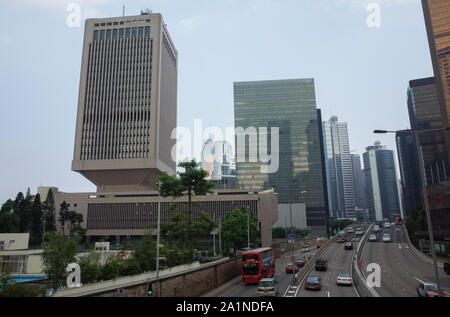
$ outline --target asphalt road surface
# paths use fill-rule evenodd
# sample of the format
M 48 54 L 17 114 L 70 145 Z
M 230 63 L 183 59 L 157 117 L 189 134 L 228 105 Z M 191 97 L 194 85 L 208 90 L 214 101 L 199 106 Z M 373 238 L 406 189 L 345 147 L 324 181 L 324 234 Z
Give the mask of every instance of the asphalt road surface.
M 286 290 L 290 285 L 293 279 L 293 274 L 287 274 L 285 271 L 285 267 L 291 262 L 290 257 L 292 254 L 289 252 L 282 257 L 276 260 L 275 271 L 275 277 L 279 282 L 279 297 L 282 297 Z M 220 297 L 255 297 L 257 290 L 258 285 L 245 284 L 241 282 L 230 289 L 229 289 L 218 295 Z M 294 254 L 297 258 L 306 258 L 313 255 L 318 251 L 313 246 L 310 252 L 303 253 L 299 250 L 295 251 Z
M 362 256 L 363 262 L 363 268 L 367 268 L 368 263 L 378 263 L 381 268 L 381 287 L 374 290 L 382 297 L 413 297 L 418 296 L 416 292 L 416 287 L 419 283 L 417 279 L 426 282 L 435 282 L 433 266 L 425 261 L 415 256 L 409 249 L 403 226 L 391 226 L 389 230 L 383 229 L 383 232 L 376 233 L 377 237 L 377 242 L 366 242 L 364 247 Z M 441 288 L 448 293 L 450 290 L 450 276 L 445 274 L 442 270 L 439 270 Z M 382 242 L 383 233 L 390 233 L 391 239 L 391 243 L 386 243 Z M 366 275 L 371 274 L 366 271 Z
M 354 233 L 347 233 L 346 238 L 352 241 L 354 245 L 354 250 L 344 250 L 344 243 L 333 242 L 322 257 L 328 260 L 328 267 L 327 271 L 317 271 L 313 268 L 311 272 L 306 276 L 319 276 L 322 280 L 322 288 L 320 291 L 310 290 L 306 290 L 304 284 L 306 280 L 301 283 L 296 297 L 358 297 L 357 293 L 352 285 L 346 286 L 337 285 L 336 280 L 339 273 L 349 273 L 351 276 L 351 262 L 354 256 L 356 249 L 356 245 L 363 236 L 358 236 Z M 364 234 L 370 226 L 366 225 L 361 225 L 355 224 L 354 228 L 359 227 L 363 228 Z

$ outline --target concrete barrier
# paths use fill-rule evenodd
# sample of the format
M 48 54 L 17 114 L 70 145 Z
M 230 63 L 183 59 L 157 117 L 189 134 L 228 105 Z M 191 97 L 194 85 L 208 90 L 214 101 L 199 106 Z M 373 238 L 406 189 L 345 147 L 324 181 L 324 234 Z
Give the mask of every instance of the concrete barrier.
M 200 296 L 204 293 L 220 286 L 240 274 L 240 258 L 226 258 L 217 261 L 201 265 L 197 262 L 160 271 L 159 279 L 156 279 L 156 272 L 150 272 L 133 276 L 125 277 L 103 282 L 90 284 L 85 285 L 79 288 L 75 288 L 60 290 L 54 293 L 52 297 L 84 297 L 88 296 L 101 297 L 114 297 L 118 296 L 137 297 L 142 297 L 147 296 L 147 285 L 152 283 L 153 293 L 152 297 L 195 297 Z M 118 290 L 124 290 L 120 296 Z
M 434 265 L 433 259 L 429 257 L 428 257 L 414 246 L 410 239 L 407 229 L 405 224 L 402 224 L 402 225 L 404 229 L 404 233 L 410 250 L 412 254 L 421 259 L 431 264 L 432 265 Z M 438 267 L 443 270 L 443 263 L 439 262 L 437 262 Z
M 378 293 L 374 289 L 373 287 L 369 287 L 367 284 L 365 275 L 361 272 L 358 265 L 358 261 L 361 257 L 366 241 L 367 241 L 374 224 L 372 224 L 366 232 L 366 233 L 357 245 L 356 254 L 352 262 L 352 275 L 353 285 L 359 297 L 380 297 Z

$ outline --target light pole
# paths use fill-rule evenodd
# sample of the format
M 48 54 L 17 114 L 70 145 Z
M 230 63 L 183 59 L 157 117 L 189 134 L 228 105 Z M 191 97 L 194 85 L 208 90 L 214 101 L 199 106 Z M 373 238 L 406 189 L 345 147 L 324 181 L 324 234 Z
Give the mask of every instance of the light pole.
M 441 292 L 437 262 L 437 260 L 435 252 L 434 237 L 431 219 L 428 201 L 428 196 L 426 186 L 425 172 L 422 164 L 419 134 L 434 132 L 445 131 L 449 131 L 450 127 L 446 128 L 435 129 L 425 130 L 401 130 L 397 131 L 375 130 L 374 133 L 377 134 L 395 133 L 404 134 L 409 134 L 414 135 L 415 139 L 417 156 L 417 164 L 419 165 L 421 184 L 422 182 L 422 192 L 426 215 L 429 235 L 430 243 L 430 247 L 432 255 L 434 266 L 435 275 L 439 296 L 441 296 Z
M 250 230 L 249 221 L 250 209 L 248 206 L 248 218 L 247 216 L 248 220 L 248 244 L 247 251 L 250 250 Z
M 160 244 L 160 203 L 161 205 L 160 198 L 161 198 L 160 193 L 160 188 L 161 182 L 157 182 L 158 190 L 158 206 L 157 225 L 157 235 L 156 254 L 156 279 L 160 278 L 159 277 L 159 264 L 160 258 L 159 254 Z

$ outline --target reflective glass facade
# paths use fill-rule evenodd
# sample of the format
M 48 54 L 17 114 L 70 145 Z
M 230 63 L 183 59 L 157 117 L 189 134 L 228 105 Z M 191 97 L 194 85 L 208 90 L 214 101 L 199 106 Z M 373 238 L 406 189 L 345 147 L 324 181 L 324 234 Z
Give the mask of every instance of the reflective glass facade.
M 408 92 L 408 106 L 411 128 L 414 130 L 421 130 L 438 129 L 443 128 L 438 96 L 438 92 L 434 77 L 429 77 L 410 81 Z M 424 133 L 419 136 L 422 153 L 422 163 L 426 172 L 427 184 L 437 183 L 446 179 L 450 168 L 447 164 L 447 152 L 445 144 L 445 137 L 443 131 L 432 132 Z
M 316 232 L 326 233 L 327 223 L 327 206 L 325 196 L 326 190 L 324 186 L 324 166 L 323 147 L 321 135 L 321 120 L 316 107 L 314 79 L 297 79 L 291 80 L 240 82 L 234 84 L 235 122 L 235 127 L 243 129 L 268 127 L 267 143 L 271 154 L 271 127 L 279 128 L 279 167 L 276 172 L 267 174 L 260 172 L 262 163 L 259 156 L 257 162 L 250 162 L 249 143 L 251 138 L 247 136 L 245 140 L 246 162 L 237 161 L 236 165 L 237 181 L 237 186 L 242 189 L 266 190 L 274 188 L 278 195 L 279 203 L 306 203 L 307 219 L 308 226 Z M 239 159 L 239 150 L 237 137 L 236 149 Z M 261 134 L 257 142 L 261 145 Z

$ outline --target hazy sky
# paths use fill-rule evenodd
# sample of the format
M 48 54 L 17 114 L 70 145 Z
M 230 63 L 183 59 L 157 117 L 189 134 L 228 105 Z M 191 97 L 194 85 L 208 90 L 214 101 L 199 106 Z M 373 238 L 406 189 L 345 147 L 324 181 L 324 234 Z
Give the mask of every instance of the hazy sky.
M 322 109 L 323 118 L 327 119 L 333 115 L 348 123 L 351 149 L 361 154 L 367 146 L 378 140 L 395 150 L 394 135 L 382 136 L 372 134 L 373 129 L 400 129 L 409 128 L 406 99 L 407 84 L 410 80 L 433 75 L 421 4 L 419 0 L 166 0 L 130 1 L 126 3 L 126 15 L 137 15 L 145 7 L 162 14 L 179 53 L 178 125 L 191 128 L 195 119 L 202 119 L 204 126 L 233 127 L 233 82 L 238 81 L 307 78 L 314 77 L 316 86 L 317 106 Z M 80 175 L 70 170 L 73 151 L 83 36 L 85 18 L 121 16 L 124 0 L 0 0 L 0 116 L 2 120 L 0 127 L 0 204 L 30 187 L 33 194 L 39 185 L 56 186 L 62 191 L 77 192 L 95 191 L 95 187 Z M 81 27 L 68 27 L 68 3 L 77 3 L 81 6 L 82 22 Z M 381 6 L 381 27 L 369 27 L 367 5 L 375 3 Z

